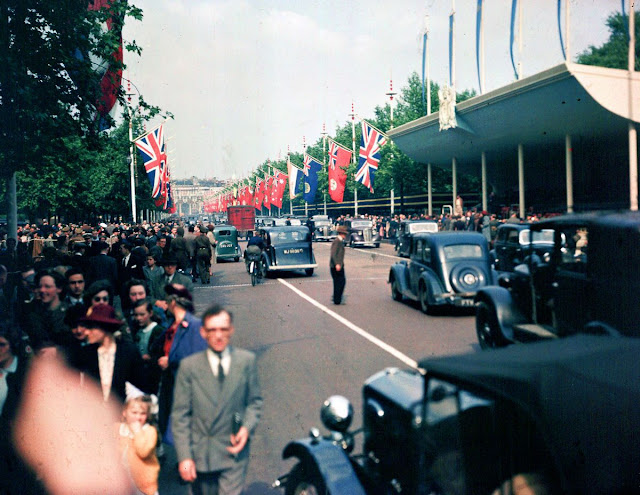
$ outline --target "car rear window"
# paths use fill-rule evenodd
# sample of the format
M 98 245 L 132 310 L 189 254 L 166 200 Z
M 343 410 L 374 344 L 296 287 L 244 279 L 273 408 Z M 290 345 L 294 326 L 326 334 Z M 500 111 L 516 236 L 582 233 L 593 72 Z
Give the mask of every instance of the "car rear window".
M 227 236 L 231 235 L 231 231 L 229 230 L 220 230 L 216 231 L 217 236 L 218 235 Z
M 468 244 L 458 244 L 456 245 L 452 245 L 444 246 L 443 250 L 446 260 L 467 259 L 481 259 L 484 257 L 482 248 L 480 245 Z
M 430 232 L 438 232 L 438 227 L 436 223 L 422 223 L 418 224 L 409 224 L 409 233 Z

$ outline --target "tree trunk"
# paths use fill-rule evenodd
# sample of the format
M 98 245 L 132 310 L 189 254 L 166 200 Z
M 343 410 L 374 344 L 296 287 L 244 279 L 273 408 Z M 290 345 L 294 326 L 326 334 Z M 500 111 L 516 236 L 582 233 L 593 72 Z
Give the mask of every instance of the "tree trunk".
M 7 180 L 7 212 L 8 234 L 8 238 L 13 238 L 17 240 L 17 208 L 16 179 L 16 173 L 15 170 Z

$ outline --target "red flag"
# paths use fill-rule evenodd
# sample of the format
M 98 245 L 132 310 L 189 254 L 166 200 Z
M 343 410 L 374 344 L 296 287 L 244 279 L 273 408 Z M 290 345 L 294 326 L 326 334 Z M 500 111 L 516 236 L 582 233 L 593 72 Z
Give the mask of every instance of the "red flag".
M 343 147 L 329 138 L 329 156 L 328 171 L 329 193 L 331 197 L 334 201 L 339 203 L 343 202 L 344 191 L 346 182 L 346 170 L 351 159 L 351 151 Z
M 262 207 L 263 200 L 264 194 L 264 180 L 257 180 L 256 185 L 254 197 L 254 205 L 255 209 L 261 211 Z
M 263 189 L 264 193 L 264 206 L 269 209 L 271 208 L 271 199 L 273 184 L 273 179 L 275 178 L 271 176 L 267 178 L 266 177 L 263 183 L 265 184 Z
M 274 178 L 274 182 L 272 194 L 272 198 L 271 202 L 276 206 L 281 209 L 283 202 L 283 198 L 286 182 L 287 184 L 288 175 L 280 171 L 276 171 L 276 174 Z

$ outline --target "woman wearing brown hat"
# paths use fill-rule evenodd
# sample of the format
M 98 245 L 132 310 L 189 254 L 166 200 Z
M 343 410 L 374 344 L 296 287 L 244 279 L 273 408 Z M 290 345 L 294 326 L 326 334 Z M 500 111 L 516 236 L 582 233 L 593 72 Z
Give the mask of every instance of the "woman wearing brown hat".
M 125 382 L 129 382 L 146 392 L 156 392 L 150 390 L 143 361 L 134 343 L 118 340 L 114 337 L 114 333 L 120 328 L 123 322 L 117 318 L 114 308 L 108 304 L 99 304 L 89 308 L 85 316 L 78 321 L 86 328 L 87 346 L 83 347 L 78 362 L 78 367 L 89 376 L 98 381 L 101 386 L 104 399 L 108 400 L 112 396 L 122 401 L 126 398 Z

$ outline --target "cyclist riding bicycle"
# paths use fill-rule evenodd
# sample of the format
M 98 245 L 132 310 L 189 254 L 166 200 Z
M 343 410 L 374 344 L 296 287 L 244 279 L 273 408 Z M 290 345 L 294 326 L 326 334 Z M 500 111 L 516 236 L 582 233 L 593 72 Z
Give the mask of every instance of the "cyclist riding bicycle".
M 262 252 L 266 247 L 263 237 L 258 234 L 259 233 L 255 233 L 249 240 L 244 254 L 247 271 L 249 271 L 249 264 L 251 260 L 258 261 Z

